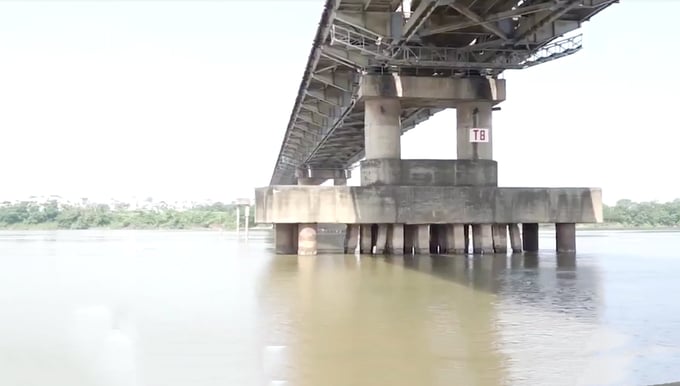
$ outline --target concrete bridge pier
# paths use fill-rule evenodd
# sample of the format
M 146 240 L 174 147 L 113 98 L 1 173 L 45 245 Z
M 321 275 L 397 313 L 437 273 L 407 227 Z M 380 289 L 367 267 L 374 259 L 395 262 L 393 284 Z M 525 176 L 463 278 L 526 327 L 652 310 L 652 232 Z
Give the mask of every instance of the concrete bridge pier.
M 316 255 L 318 251 L 317 235 L 320 227 L 324 228 L 326 231 L 340 233 L 345 237 L 345 242 L 342 249 L 346 252 L 348 247 L 351 248 L 352 239 L 347 239 L 348 231 L 345 224 L 327 223 L 320 223 L 313 226 L 312 228 L 310 224 L 300 224 L 299 227 L 297 247 L 299 254 L 310 255 Z M 351 175 L 349 170 L 333 168 L 300 167 L 296 171 L 297 186 L 317 186 L 322 184 L 328 180 L 333 180 L 335 186 L 346 186 L 347 180 Z M 283 239 L 288 240 L 287 235 Z M 313 238 L 311 231 L 313 229 Z M 304 234 L 301 230 L 305 230 Z
M 479 254 L 507 253 L 509 243 L 513 253 L 538 251 L 538 223 L 556 223 L 557 250 L 566 252 L 575 250 L 575 223 L 602 222 L 601 190 L 588 188 L 498 188 L 498 164 L 493 159 L 493 134 L 492 125 L 494 106 L 505 100 L 505 80 L 486 77 L 439 77 L 365 74 L 361 77 L 356 108 L 364 114 L 364 159 L 361 163 L 361 186 L 346 186 L 349 171 L 317 165 L 304 165 L 296 171 L 297 186 L 276 185 L 256 190 L 257 222 L 277 224 L 277 251 L 289 251 L 295 248 L 302 254 L 317 254 L 316 235 L 318 230 L 336 227 L 338 233 L 347 229 L 344 239 L 344 251 L 355 252 L 357 243 L 362 254 L 404 253 L 427 254 L 433 253 L 462 254 L 470 253 Z M 414 111 L 422 109 L 456 108 L 457 134 L 456 159 L 401 159 L 402 124 L 411 124 Z M 291 241 L 290 226 L 278 222 L 302 224 L 296 234 L 296 241 Z M 317 186 L 332 178 L 334 186 Z M 326 157 L 315 162 L 326 162 Z

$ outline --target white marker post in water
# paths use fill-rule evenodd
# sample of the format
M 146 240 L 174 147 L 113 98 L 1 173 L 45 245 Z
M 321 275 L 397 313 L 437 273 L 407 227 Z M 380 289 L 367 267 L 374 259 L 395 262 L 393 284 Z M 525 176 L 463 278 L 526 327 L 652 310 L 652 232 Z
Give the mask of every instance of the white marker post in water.
M 232 202 L 232 205 L 236 206 L 236 227 L 237 239 L 240 239 L 240 211 L 241 205 L 245 207 L 245 239 L 248 240 L 249 222 L 251 200 L 246 198 L 240 198 Z

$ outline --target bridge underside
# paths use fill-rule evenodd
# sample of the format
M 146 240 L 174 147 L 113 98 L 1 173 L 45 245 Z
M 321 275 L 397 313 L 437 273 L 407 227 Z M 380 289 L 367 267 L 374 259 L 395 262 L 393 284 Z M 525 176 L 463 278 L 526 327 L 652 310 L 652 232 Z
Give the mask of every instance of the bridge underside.
M 480 253 L 505 252 L 509 241 L 513 251 L 538 249 L 538 223 L 556 223 L 558 251 L 575 250 L 574 224 L 602 221 L 600 190 L 588 188 L 533 188 L 511 189 L 497 187 L 497 169 L 492 154 L 492 110 L 505 99 L 505 81 L 498 77 L 506 69 L 522 69 L 573 54 L 581 48 L 581 35 L 563 36 L 578 29 L 583 22 L 616 1 L 612 0 L 332 0 L 327 1 L 269 187 L 256 190 L 257 222 L 277 224 L 277 250 L 282 253 L 316 253 L 317 223 L 332 223 L 346 230 L 345 249 L 351 253 L 355 247 L 364 252 L 461 252 L 469 250 Z M 400 148 L 402 134 L 446 108 L 457 109 L 456 160 L 402 160 Z M 361 158 L 361 187 L 344 187 L 350 170 Z M 335 181 L 335 187 L 315 187 L 329 178 Z

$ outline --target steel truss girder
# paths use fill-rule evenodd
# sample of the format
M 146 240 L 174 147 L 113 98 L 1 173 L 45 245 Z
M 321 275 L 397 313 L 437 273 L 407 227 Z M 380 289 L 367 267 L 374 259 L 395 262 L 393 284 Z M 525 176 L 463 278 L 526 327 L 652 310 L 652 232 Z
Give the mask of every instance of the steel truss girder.
M 453 18 L 450 23 L 423 29 L 418 32 L 419 36 L 423 37 L 433 35 L 453 32 L 467 28 L 486 24 L 495 23 L 503 20 L 520 17 L 544 11 L 550 11 L 564 4 L 564 0 L 551 0 L 535 4 L 522 6 L 509 10 L 486 15 L 480 19 L 474 19 L 466 16 Z M 586 8 L 596 8 L 605 7 L 613 3 L 618 2 L 618 0 L 581 0 L 576 2 L 576 7 Z
M 443 47 L 402 46 L 396 50 L 388 46 L 383 47 L 378 39 L 335 25 L 331 29 L 330 45 L 340 45 L 348 49 L 356 50 L 369 57 L 374 66 L 426 67 L 472 69 L 476 68 L 501 70 L 506 69 L 522 69 L 534 64 L 528 58 L 538 56 L 543 58 L 542 63 L 551 59 L 544 53 L 549 52 L 557 58 L 576 52 L 581 48 L 581 35 L 560 40 L 545 46 L 537 50 L 518 48 L 489 48 L 476 52 L 473 47 L 464 49 Z M 494 57 L 491 61 L 481 61 L 479 56 Z M 562 52 L 557 52 L 560 48 L 565 50 Z M 546 47 L 550 48 L 546 51 Z

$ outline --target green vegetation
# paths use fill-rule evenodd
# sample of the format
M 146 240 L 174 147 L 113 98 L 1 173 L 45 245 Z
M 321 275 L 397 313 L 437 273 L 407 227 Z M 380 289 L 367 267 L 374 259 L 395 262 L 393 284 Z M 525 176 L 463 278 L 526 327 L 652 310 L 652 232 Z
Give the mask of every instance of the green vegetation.
M 7 202 L 0 204 L 0 229 L 80 229 L 99 228 L 122 229 L 194 229 L 198 228 L 235 229 L 236 206 L 219 203 L 208 205 L 199 205 L 187 210 L 177 210 L 161 205 L 151 209 L 131 210 L 124 204 L 112 208 L 104 204 L 92 204 L 80 206 L 60 205 L 55 201 L 40 203 L 27 201 L 16 203 Z M 605 223 L 599 226 L 625 228 L 680 227 L 680 198 L 668 203 L 646 202 L 635 203 L 629 200 L 620 200 L 613 206 L 604 206 L 604 217 Z M 250 210 L 250 224 L 254 224 L 254 210 Z M 242 227 L 245 220 L 243 209 L 241 215 Z
M 163 207 L 141 210 L 129 210 L 125 204 L 112 209 L 106 204 L 99 204 L 83 206 L 59 205 L 55 200 L 47 203 L 26 202 L 12 203 L 7 202 L 0 204 L 0 229 L 80 229 L 99 228 L 122 229 L 187 229 L 200 228 L 235 229 L 236 213 L 236 206 L 219 203 L 207 205 L 196 206 L 188 210 L 179 210 Z M 250 210 L 250 224 L 254 224 L 254 210 Z M 241 217 L 242 227 L 245 220 L 243 207 L 241 210 Z
M 680 227 L 680 199 L 676 199 L 671 202 L 662 203 L 652 202 L 642 202 L 638 203 L 626 199 L 618 201 L 615 206 L 604 206 L 604 223 L 611 225 L 616 225 L 624 227 L 638 227 L 642 228 L 661 227 Z

